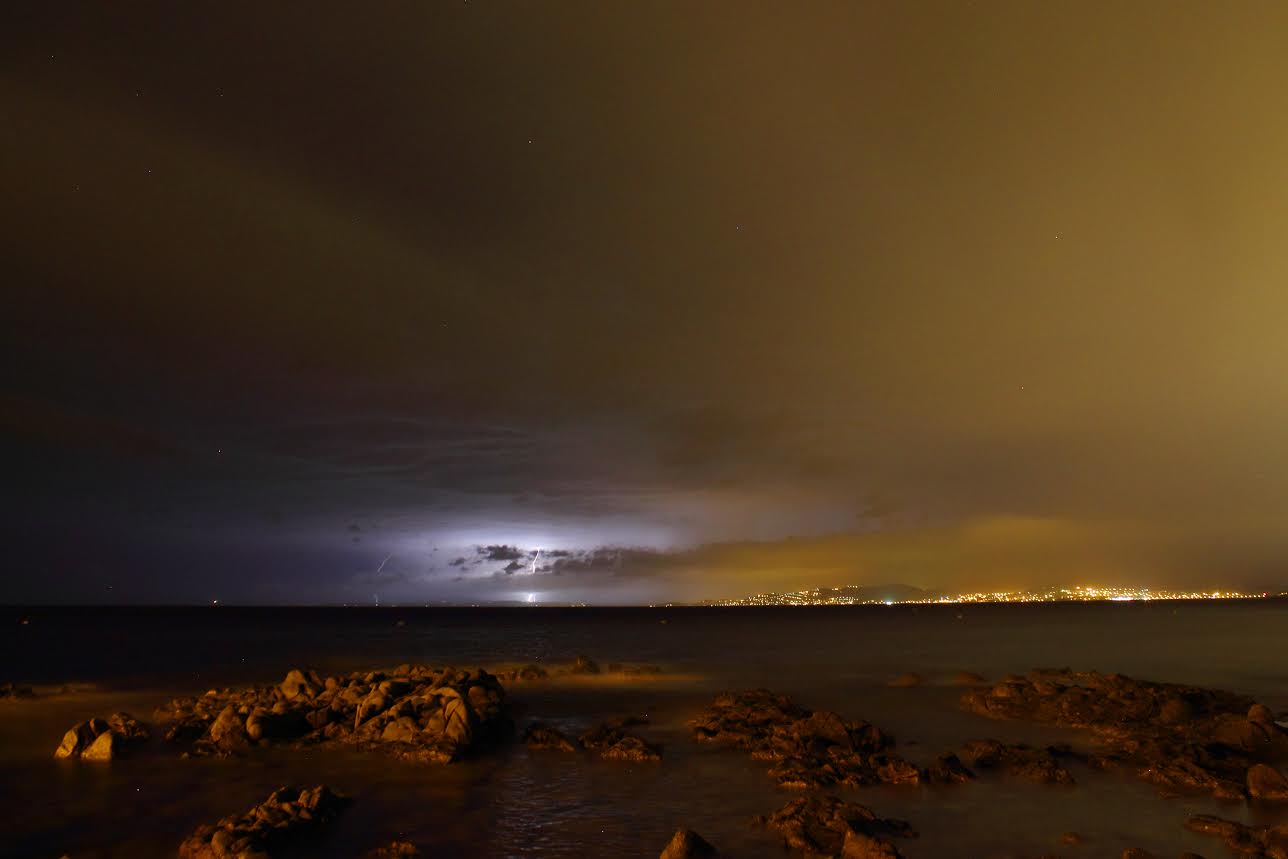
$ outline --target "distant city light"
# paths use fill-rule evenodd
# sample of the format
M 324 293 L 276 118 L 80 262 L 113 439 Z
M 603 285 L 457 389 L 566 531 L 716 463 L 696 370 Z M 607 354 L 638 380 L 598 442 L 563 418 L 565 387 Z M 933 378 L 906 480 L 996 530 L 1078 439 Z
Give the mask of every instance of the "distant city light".
M 1037 591 L 1010 591 L 976 592 L 905 599 L 877 598 L 864 598 L 845 593 L 850 589 L 856 589 L 863 586 L 820 588 L 797 591 L 759 594 L 743 598 L 703 601 L 705 605 L 721 606 L 790 605 L 804 606 L 819 605 L 863 605 L 1000 603 L 1065 602 L 1121 602 L 1175 600 L 1250 599 L 1269 598 L 1269 593 L 1244 593 L 1232 591 L 1172 591 L 1141 588 L 1078 586 Z

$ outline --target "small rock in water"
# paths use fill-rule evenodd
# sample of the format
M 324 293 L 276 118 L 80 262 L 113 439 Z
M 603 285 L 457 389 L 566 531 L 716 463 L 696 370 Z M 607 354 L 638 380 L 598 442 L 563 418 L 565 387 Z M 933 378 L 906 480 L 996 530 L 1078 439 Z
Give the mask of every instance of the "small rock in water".
M 595 661 L 584 655 L 579 655 L 576 659 L 571 669 L 571 673 L 576 674 L 600 674 L 600 667 Z
M 920 686 L 925 683 L 925 678 L 920 674 L 913 672 L 907 672 L 892 680 L 887 685 L 892 688 L 904 688 Z
M 1081 844 L 1083 840 L 1082 836 L 1076 832 L 1069 831 L 1061 834 L 1059 839 L 1061 843 L 1068 845 L 1075 846 Z
M 11 682 L 0 684 L 0 700 L 8 700 L 31 699 L 35 698 L 34 690 L 30 687 L 17 685 Z
M 561 732 L 541 723 L 533 723 L 524 731 L 524 742 L 529 748 L 541 750 L 550 750 L 568 752 L 573 752 L 577 750 L 577 745 Z
M 977 673 L 968 671 L 961 671 L 953 679 L 952 684 L 958 686 L 971 686 L 982 685 L 986 683 L 985 677 Z
M 661 750 L 637 736 L 628 733 L 610 724 L 602 724 L 583 733 L 579 739 L 583 747 L 596 752 L 602 758 L 609 760 L 619 760 L 635 762 L 653 762 L 661 760 Z
M 709 843 L 694 831 L 686 829 L 677 831 L 660 855 L 658 859 L 709 859 L 718 855 L 717 850 Z
M 404 841 L 394 841 L 389 844 L 363 853 L 361 859 L 416 859 L 422 855 L 420 851 L 414 844 Z

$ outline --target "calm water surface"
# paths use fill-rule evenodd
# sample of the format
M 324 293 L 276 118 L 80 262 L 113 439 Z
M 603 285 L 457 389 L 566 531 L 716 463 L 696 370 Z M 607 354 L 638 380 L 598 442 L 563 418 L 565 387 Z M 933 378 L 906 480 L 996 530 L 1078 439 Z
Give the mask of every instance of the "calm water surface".
M 116 859 L 170 856 L 195 825 L 246 809 L 280 784 L 325 782 L 356 799 L 335 826 L 296 855 L 345 858 L 397 837 L 419 843 L 428 855 L 472 857 L 654 857 L 677 826 L 691 826 L 733 857 L 783 856 L 775 837 L 748 824 L 751 817 L 775 810 L 792 795 L 774 788 L 760 761 L 689 741 L 685 723 L 720 690 L 762 685 L 792 695 L 803 704 L 873 721 L 899 738 L 901 754 L 923 763 L 971 738 L 1086 743 L 1084 734 L 990 721 L 958 711 L 949 678 L 962 669 L 994 677 L 1035 667 L 1070 666 L 1232 689 L 1255 696 L 1282 715 L 1288 707 L 1288 602 L 1259 602 L 759 609 L 0 609 L 0 678 L 35 684 L 93 683 L 93 688 L 0 707 L 0 856 Z M 655 662 L 667 673 L 647 682 L 611 678 L 517 690 L 512 699 L 519 727 L 536 718 L 576 731 L 612 715 L 647 714 L 651 722 L 640 733 L 666 746 L 662 764 L 633 765 L 509 748 L 476 762 L 446 767 L 408 764 L 356 753 L 276 751 L 238 760 L 178 760 L 159 746 L 103 767 L 53 761 L 51 753 L 71 723 L 124 708 L 145 719 L 168 697 L 236 683 L 278 681 L 292 665 L 332 672 L 413 662 L 477 665 L 569 661 L 580 653 L 601 661 Z M 1112 856 L 1131 845 L 1174 856 L 1185 850 L 1224 856 L 1220 842 L 1190 834 L 1180 824 L 1198 811 L 1260 823 L 1288 821 L 1288 809 L 1261 809 L 1200 798 L 1162 799 L 1149 786 L 1124 777 L 1075 769 L 1078 785 L 1063 789 L 987 777 L 974 784 L 942 789 L 880 787 L 846 793 L 880 814 L 910 819 L 921 837 L 900 844 L 906 857 Z M 889 690 L 885 682 L 906 670 L 924 674 L 927 686 Z M 1060 847 L 1057 838 L 1072 829 L 1087 839 L 1080 848 Z

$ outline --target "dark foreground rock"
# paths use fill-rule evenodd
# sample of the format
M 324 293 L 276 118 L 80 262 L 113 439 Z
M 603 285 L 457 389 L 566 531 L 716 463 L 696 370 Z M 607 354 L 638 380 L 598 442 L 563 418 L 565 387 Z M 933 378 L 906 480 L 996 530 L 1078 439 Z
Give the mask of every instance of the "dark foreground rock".
M 257 745 L 289 743 L 382 750 L 403 758 L 434 762 L 452 762 L 511 733 L 512 726 L 505 709 L 505 692 L 497 678 L 485 671 L 405 665 L 389 672 L 358 672 L 345 676 L 321 678 L 316 672 L 292 670 L 281 684 L 210 692 L 201 697 L 176 699 L 158 710 L 158 718 L 168 722 L 167 740 L 190 744 L 191 754 L 235 755 Z
M 1264 827 L 1252 827 L 1236 822 L 1209 815 L 1200 815 L 1189 818 L 1185 826 L 1195 832 L 1221 837 L 1232 852 L 1249 859 L 1288 859 L 1288 824 Z
M 203 825 L 183 842 L 177 853 L 181 859 L 268 859 L 274 851 L 288 847 L 306 833 L 331 820 L 343 809 L 348 799 L 333 792 L 325 785 L 306 790 L 290 787 L 282 787 L 273 792 L 265 801 L 239 816 L 230 816 L 212 825 Z
M 784 788 L 797 789 L 878 784 L 917 784 L 931 780 L 931 774 L 892 752 L 895 739 L 867 721 L 848 721 L 831 711 L 811 711 L 798 706 L 788 698 L 763 689 L 718 695 L 711 706 L 691 722 L 694 740 L 717 743 L 752 753 L 753 758 L 777 762 L 769 773 Z M 955 775 L 945 781 L 963 780 Z
M 993 739 L 971 740 L 961 750 L 961 757 L 972 766 L 981 769 L 999 769 L 1010 775 L 1038 783 L 1051 784 L 1074 784 L 1074 779 L 1069 770 L 1059 763 L 1059 757 L 1072 756 L 1072 751 L 1065 747 L 1053 746 L 1037 748 L 1022 744 L 1005 744 Z
M 677 831 L 660 855 L 658 859 L 711 859 L 719 854 L 717 850 L 709 843 L 699 835 L 691 830 L 683 829 Z
M 798 851 L 809 857 L 842 857 L 850 859 L 894 859 L 902 855 L 888 839 L 892 837 L 915 837 L 916 833 L 906 821 L 879 818 L 865 806 L 826 795 L 813 795 L 793 800 L 769 816 L 758 818 L 757 822 L 780 833 L 787 848 Z
M 144 725 L 128 713 L 118 712 L 110 716 L 105 720 L 96 718 L 77 724 L 66 732 L 54 756 L 59 759 L 72 758 L 88 761 L 109 761 L 149 739 L 150 733 Z
M 1288 732 L 1276 724 L 1269 710 L 1248 698 L 1225 691 L 1143 681 L 1121 675 L 1063 670 L 1035 670 L 1026 677 L 1010 676 L 989 689 L 971 689 L 961 697 L 964 709 L 997 719 L 1020 719 L 1053 725 L 1091 730 L 1099 752 L 1088 761 L 1099 768 L 1128 767 L 1165 790 L 1202 791 L 1221 798 L 1240 799 L 1252 794 L 1254 784 L 1274 794 L 1276 781 L 1266 770 L 1249 771 L 1257 764 L 1267 764 L 1288 756 Z

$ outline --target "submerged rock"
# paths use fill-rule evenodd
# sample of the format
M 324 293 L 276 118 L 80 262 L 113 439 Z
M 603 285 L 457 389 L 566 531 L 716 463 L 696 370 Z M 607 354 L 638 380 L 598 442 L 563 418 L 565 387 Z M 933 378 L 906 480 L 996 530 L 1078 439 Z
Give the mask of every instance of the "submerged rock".
M 90 761 L 110 761 L 130 748 L 146 741 L 151 736 L 145 725 L 127 713 L 119 712 L 112 715 L 106 720 L 96 718 L 77 724 L 66 732 L 54 756 L 59 759 L 74 758 Z
M 560 751 L 565 752 L 574 752 L 578 750 L 576 743 L 558 730 L 541 723 L 533 723 L 525 730 L 523 739 L 525 744 L 531 749 Z
M 677 831 L 660 855 L 658 859 L 711 859 L 719 854 L 717 850 L 709 843 L 694 831 L 686 829 Z
M 363 853 L 361 859 L 417 859 L 423 854 L 414 844 L 404 841 L 394 841 L 389 844 Z
M 920 674 L 913 672 L 907 672 L 893 679 L 886 684 L 893 688 L 904 688 L 920 686 L 925 683 L 925 678 Z
M 243 814 L 227 817 L 212 825 L 202 825 L 181 844 L 178 853 L 180 859 L 260 859 L 271 855 L 271 851 L 288 846 L 306 832 L 330 821 L 341 811 L 348 799 L 321 785 L 308 790 L 286 787 L 278 788 L 263 802 Z
M 864 806 L 827 795 L 813 795 L 793 800 L 769 816 L 758 818 L 757 822 L 780 833 L 786 847 L 812 856 L 841 857 L 848 859 L 888 858 L 895 859 L 901 855 L 888 838 L 893 837 L 915 837 L 916 833 L 906 821 L 880 818 Z
M 1072 773 L 1059 763 L 1058 757 L 1071 754 L 1070 749 L 1054 746 L 1036 748 L 1023 744 L 1005 744 L 993 739 L 971 740 L 961 750 L 961 756 L 972 766 L 984 769 L 1000 769 L 1013 776 L 1040 783 L 1051 784 L 1074 784 Z
M 1101 751 L 1089 762 L 1103 768 L 1125 766 L 1135 769 L 1139 776 L 1166 790 L 1202 791 L 1221 798 L 1239 799 L 1251 794 L 1254 782 L 1273 793 L 1273 777 L 1263 769 L 1250 776 L 1252 766 L 1288 757 L 1288 731 L 1275 723 L 1271 711 L 1246 697 L 1223 691 L 1176 684 L 1152 683 L 1120 675 L 1060 670 L 1035 670 L 1026 677 L 1009 676 L 989 689 L 971 689 L 961 697 L 964 709 L 997 719 L 1023 719 L 1044 724 L 1090 729 Z
M 311 671 L 292 669 L 281 684 L 211 691 L 197 698 L 177 698 L 158 711 L 158 717 L 168 722 L 167 740 L 190 744 L 193 754 L 230 755 L 244 753 L 256 745 L 274 744 L 343 745 L 383 751 L 413 760 L 452 762 L 509 734 L 512 728 L 505 707 L 504 689 L 497 678 L 486 672 L 404 665 L 391 672 L 363 672 L 323 678 Z

